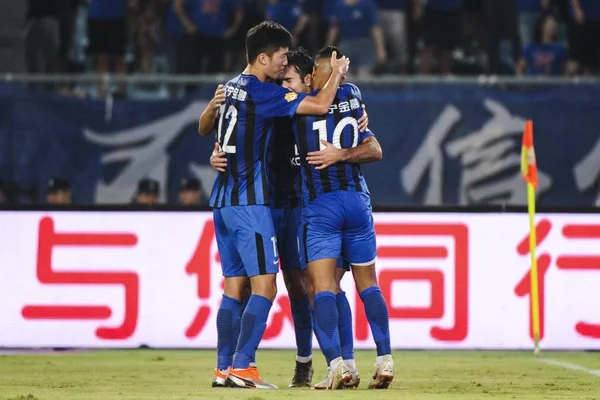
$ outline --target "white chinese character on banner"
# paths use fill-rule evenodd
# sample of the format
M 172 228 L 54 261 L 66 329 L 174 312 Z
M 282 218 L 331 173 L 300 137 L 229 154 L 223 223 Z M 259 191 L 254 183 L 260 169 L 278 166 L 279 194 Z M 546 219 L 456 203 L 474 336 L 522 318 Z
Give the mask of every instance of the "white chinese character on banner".
M 156 179 L 162 188 L 166 188 L 168 167 L 170 160 L 168 149 L 175 139 L 191 124 L 195 124 L 198 118 L 206 106 L 206 102 L 193 102 L 183 110 L 156 120 L 147 124 L 107 134 L 100 134 L 89 129 L 84 129 L 84 135 L 88 141 L 101 146 L 110 147 L 109 152 L 101 157 L 101 164 L 106 165 L 116 163 L 126 163 L 117 176 L 109 182 L 98 182 L 96 187 L 95 202 L 100 203 L 126 203 L 130 202 L 134 194 L 138 181 L 144 178 Z M 205 187 L 214 180 L 216 173 L 212 168 L 190 163 L 189 170 L 202 181 Z M 161 201 L 166 201 L 167 190 L 161 190 Z
M 432 205 L 444 204 L 443 194 L 444 152 L 448 157 L 459 160 L 462 168 L 459 184 L 459 205 L 493 203 L 526 204 L 526 187 L 522 179 L 520 169 L 520 142 L 525 122 L 522 117 L 513 115 L 501 104 L 487 98 L 483 105 L 492 115 L 481 128 L 451 141 L 443 146 L 442 144 L 461 118 L 461 113 L 454 105 L 447 106 L 428 132 L 425 140 L 411 161 L 401 172 L 401 181 L 404 187 L 409 193 L 414 194 L 418 186 L 425 178 L 425 172 L 429 172 L 429 180 L 425 198 L 425 204 Z M 542 171 L 538 169 L 539 181 L 538 195 L 543 193 L 551 187 L 551 178 Z
M 577 187 L 580 191 L 584 191 L 592 189 L 596 183 L 597 184 L 600 179 L 600 139 L 599 139 L 589 153 L 574 166 L 573 173 Z M 600 192 L 595 202 L 596 206 L 600 207 Z

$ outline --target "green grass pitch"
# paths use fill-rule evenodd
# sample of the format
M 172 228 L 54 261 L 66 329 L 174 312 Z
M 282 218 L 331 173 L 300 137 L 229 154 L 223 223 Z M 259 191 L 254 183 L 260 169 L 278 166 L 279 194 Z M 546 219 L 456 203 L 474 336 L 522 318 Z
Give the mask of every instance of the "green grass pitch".
M 28 399 L 32 400 L 143 399 L 213 399 L 220 400 L 321 399 L 327 400 L 354 399 L 497 399 L 600 399 L 600 377 L 582 370 L 578 371 L 544 363 L 543 359 L 551 359 L 564 363 L 575 364 L 591 370 L 600 370 L 600 353 L 570 352 L 544 352 L 539 360 L 529 352 L 441 351 L 395 351 L 396 378 L 391 389 L 375 391 L 366 389 L 375 355 L 373 351 L 360 351 L 355 354 L 362 381 L 360 389 L 337 391 L 319 391 L 287 388 L 294 367 L 294 352 L 261 350 L 257 355 L 262 378 L 279 386 L 280 390 L 264 391 L 244 389 L 214 389 L 210 387 L 216 352 L 207 350 L 115 350 L 49 354 L 0 354 L 0 400 Z M 318 355 L 315 360 L 315 382 L 324 376 L 325 368 L 322 356 Z

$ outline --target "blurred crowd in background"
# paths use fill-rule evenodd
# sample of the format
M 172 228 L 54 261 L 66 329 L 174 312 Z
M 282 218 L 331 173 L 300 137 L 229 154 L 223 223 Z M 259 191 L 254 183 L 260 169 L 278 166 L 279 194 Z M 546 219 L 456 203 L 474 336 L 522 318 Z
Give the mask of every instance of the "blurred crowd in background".
M 0 205 L 11 204 L 36 204 L 43 203 L 54 206 L 67 205 L 73 205 L 71 182 L 61 177 L 53 177 L 48 180 L 44 192 L 40 196 L 34 188 L 28 190 L 24 190 L 16 185 L 0 181 Z M 204 206 L 208 205 L 208 200 L 204 191 L 200 180 L 194 177 L 187 177 L 180 180 L 178 188 L 177 204 L 183 206 Z M 157 180 L 147 178 L 139 180 L 135 192 L 130 203 L 132 205 L 145 206 L 152 206 L 160 204 L 161 190 L 163 190 Z
M 351 59 L 354 73 L 366 76 L 381 74 L 448 74 L 469 75 L 486 74 L 555 76 L 598 73 L 600 65 L 600 1 L 596 0 L 27 0 L 26 23 L 26 66 L 29 73 L 73 73 L 90 72 L 200 74 L 227 73 L 240 70 L 244 64 L 244 36 L 248 28 L 265 19 L 274 20 L 292 31 L 297 44 L 314 53 L 323 45 L 338 44 Z

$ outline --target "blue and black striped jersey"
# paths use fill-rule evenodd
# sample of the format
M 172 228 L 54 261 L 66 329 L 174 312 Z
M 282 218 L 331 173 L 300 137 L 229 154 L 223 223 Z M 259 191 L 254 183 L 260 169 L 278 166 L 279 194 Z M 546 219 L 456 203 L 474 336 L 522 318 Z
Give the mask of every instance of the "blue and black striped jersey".
M 274 125 L 274 119 L 278 117 L 290 117 L 294 115 L 299 104 L 306 95 L 293 92 L 272 83 L 263 83 L 255 76 L 242 74 L 225 84 L 226 102 L 220 107 L 217 131 L 217 140 L 226 155 L 227 163 L 226 171 L 218 174 L 211 193 L 210 206 L 214 208 L 249 205 L 269 205 L 268 164 L 268 153 Z
M 305 206 L 322 194 L 338 190 L 362 192 L 369 193 L 365 179 L 358 164 L 338 163 L 322 170 L 318 170 L 306 161 L 307 154 L 324 148 L 320 140 L 325 140 L 339 148 L 351 148 L 355 147 L 368 137 L 374 135 L 369 131 L 360 134 L 357 120 L 362 116 L 362 98 L 359 90 L 354 84 L 344 84 L 338 90 L 335 98 L 328 114 L 321 116 L 296 116 L 293 123 L 294 133 L 299 152 L 301 166 L 303 199 Z
M 293 208 L 301 205 L 302 188 L 299 157 L 292 126 L 292 119 L 288 118 L 279 118 L 275 120 L 273 139 L 271 150 L 271 160 L 269 164 L 270 170 L 269 180 L 270 198 L 269 203 L 272 208 Z

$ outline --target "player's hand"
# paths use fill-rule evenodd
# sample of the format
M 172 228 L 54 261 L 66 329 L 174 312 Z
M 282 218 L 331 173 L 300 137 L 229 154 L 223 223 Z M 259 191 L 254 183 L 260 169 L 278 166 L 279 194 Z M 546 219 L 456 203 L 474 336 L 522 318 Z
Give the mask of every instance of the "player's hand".
M 363 115 L 359 118 L 357 122 L 358 122 L 359 131 L 361 132 L 365 132 L 368 128 L 369 119 L 368 117 L 368 113 L 366 112 L 366 108 L 365 104 L 362 104 Z
M 339 59 L 337 59 L 337 52 L 333 51 L 330 62 L 331 66 L 334 71 L 337 70 L 343 75 L 347 73 L 348 69 L 349 69 L 350 59 L 344 56 Z
M 220 84 L 219 84 L 216 90 L 213 98 L 210 102 L 212 107 L 215 111 L 219 109 L 224 103 L 226 99 L 226 90 L 224 89 L 224 85 Z
M 213 151 L 210 158 L 210 165 L 216 170 L 220 172 L 225 172 L 227 165 L 227 161 L 225 153 L 221 149 L 219 143 L 217 142 Z
M 312 165 L 317 165 L 316 168 L 317 170 L 321 170 L 326 168 L 343 160 L 344 151 L 335 147 L 334 145 L 330 143 L 325 140 L 321 140 L 321 142 L 325 147 L 325 149 L 314 152 L 309 152 L 306 158 L 308 163 Z

